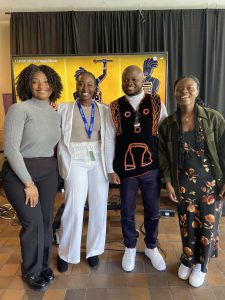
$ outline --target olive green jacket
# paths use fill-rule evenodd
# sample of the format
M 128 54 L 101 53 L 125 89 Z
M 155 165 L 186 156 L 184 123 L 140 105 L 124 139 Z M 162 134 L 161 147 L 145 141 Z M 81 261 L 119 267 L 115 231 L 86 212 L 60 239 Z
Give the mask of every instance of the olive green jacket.
M 205 136 L 211 159 L 211 161 L 214 166 L 214 170 L 215 178 L 219 190 L 225 182 L 225 121 L 222 115 L 218 112 L 210 108 L 202 107 L 197 104 L 196 103 L 198 111 L 198 117 L 202 120 L 202 124 Z M 174 112 L 173 114 L 164 119 L 159 129 L 159 161 L 161 174 L 164 182 L 171 182 L 175 190 L 176 196 L 180 199 L 179 187 L 178 174 L 178 150 L 179 140 L 178 125 L 176 115 Z

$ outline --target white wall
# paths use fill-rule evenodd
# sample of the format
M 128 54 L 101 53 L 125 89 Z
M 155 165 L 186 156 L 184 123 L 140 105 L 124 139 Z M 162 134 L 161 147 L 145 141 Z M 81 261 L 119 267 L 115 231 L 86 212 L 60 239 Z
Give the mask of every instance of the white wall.
M 2 98 L 2 93 L 10 93 L 12 92 L 11 85 L 11 70 L 10 49 L 10 28 L 9 21 L 0 21 L 0 46 L 1 44 L 0 51 L 0 131 L 3 129 L 4 119 L 5 114 L 4 113 Z

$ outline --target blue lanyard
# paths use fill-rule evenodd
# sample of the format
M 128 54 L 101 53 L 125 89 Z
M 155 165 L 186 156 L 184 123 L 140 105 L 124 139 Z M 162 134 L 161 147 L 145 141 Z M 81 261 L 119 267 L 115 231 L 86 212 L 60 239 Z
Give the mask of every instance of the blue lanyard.
M 81 116 L 87 133 L 89 139 L 90 138 L 91 138 L 93 131 L 94 123 L 94 119 L 95 107 L 94 102 L 92 102 L 91 107 L 91 114 L 90 125 L 88 128 L 88 123 L 87 121 L 81 105 L 79 101 L 77 101 L 77 105 Z

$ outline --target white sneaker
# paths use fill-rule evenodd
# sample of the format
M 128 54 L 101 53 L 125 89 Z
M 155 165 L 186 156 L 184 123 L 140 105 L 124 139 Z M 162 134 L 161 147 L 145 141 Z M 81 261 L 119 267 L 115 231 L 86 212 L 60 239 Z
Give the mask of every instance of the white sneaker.
M 123 256 L 122 262 L 122 266 L 123 270 L 127 271 L 128 272 L 132 271 L 134 269 L 135 265 L 136 249 L 137 248 L 127 248 L 126 246 L 125 251 L 125 252 Z
M 146 247 L 145 250 L 145 255 L 150 259 L 153 266 L 153 267 L 159 271 L 162 271 L 166 269 L 166 264 L 164 259 L 160 253 L 159 252 L 157 247 L 153 248 L 155 249 L 150 249 Z
M 206 273 L 201 272 L 201 264 L 196 264 L 196 265 L 193 270 L 189 278 L 189 283 L 194 287 L 199 287 L 203 284 L 205 279 Z
M 178 277 L 183 280 L 187 280 L 191 274 L 192 269 L 191 268 L 186 266 L 181 263 L 179 268 L 178 271 Z

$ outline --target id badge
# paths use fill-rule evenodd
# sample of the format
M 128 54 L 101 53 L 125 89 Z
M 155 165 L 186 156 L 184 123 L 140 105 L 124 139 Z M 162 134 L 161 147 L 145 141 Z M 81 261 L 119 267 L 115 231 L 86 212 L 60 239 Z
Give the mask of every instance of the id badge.
M 93 148 L 90 144 L 90 146 L 87 146 L 87 148 L 89 155 L 91 161 L 95 161 L 95 156 L 94 155 Z

